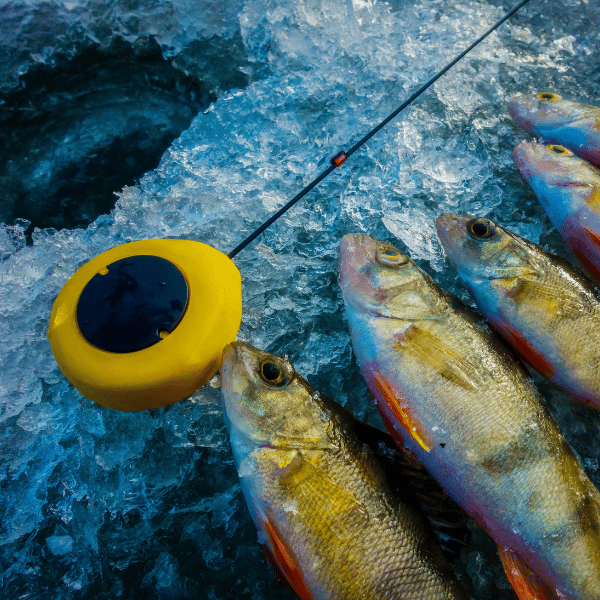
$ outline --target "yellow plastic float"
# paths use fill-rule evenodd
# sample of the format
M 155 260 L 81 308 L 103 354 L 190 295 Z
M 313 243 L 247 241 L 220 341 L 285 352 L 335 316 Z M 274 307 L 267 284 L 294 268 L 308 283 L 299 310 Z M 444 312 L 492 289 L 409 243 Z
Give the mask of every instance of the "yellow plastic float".
M 85 396 L 103 406 L 126 411 L 137 411 L 161 407 L 185 398 L 205 384 L 219 368 L 223 348 L 237 337 L 242 315 L 241 274 L 228 256 L 207 245 L 190 240 L 152 239 L 128 243 L 111 249 L 91 260 L 72 275 L 59 294 L 53 307 L 47 334 L 55 359 L 67 379 Z

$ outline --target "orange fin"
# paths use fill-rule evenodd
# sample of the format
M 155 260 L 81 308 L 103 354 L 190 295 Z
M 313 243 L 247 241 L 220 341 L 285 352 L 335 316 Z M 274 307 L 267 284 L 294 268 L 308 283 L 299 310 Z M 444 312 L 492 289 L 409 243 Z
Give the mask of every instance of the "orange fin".
M 503 566 L 508 579 L 518 596 L 519 600 L 560 600 L 558 595 L 555 589 L 541 581 L 530 570 L 511 550 L 502 548 L 498 545 L 497 549 Z
M 294 591 L 289 582 L 287 578 L 284 574 L 276 560 L 271 550 L 267 544 L 260 544 L 263 550 L 267 559 L 267 561 L 273 572 L 279 581 L 289 589 Z
M 419 444 L 425 451 L 430 452 L 431 446 L 427 443 L 425 434 L 411 415 L 409 409 L 401 406 L 388 381 L 384 376 L 379 373 L 375 373 L 375 379 L 379 390 L 390 407 L 394 415 L 406 430 Z
M 396 430 L 393 424 L 384 412 L 381 412 L 381 417 L 388 433 L 407 461 L 413 468 L 418 470 L 423 468 L 421 464 L 414 453 L 406 447 L 404 440 Z
M 572 250 L 586 270 L 598 281 L 600 281 L 600 270 L 587 256 L 580 248 L 576 246 L 574 241 L 570 240 L 572 244 Z
M 506 339 L 517 351 L 529 365 L 539 373 L 548 378 L 552 378 L 555 374 L 555 369 L 544 357 L 541 353 L 532 347 L 528 340 L 509 327 L 505 326 L 499 326 L 499 331 Z
M 583 230 L 586 236 L 589 240 L 591 242 L 598 248 L 600 248 L 600 236 L 595 232 L 583 226 Z
M 595 232 L 584 226 L 570 218 L 566 218 L 560 230 L 561 234 L 566 239 L 572 250 L 587 271 L 595 278 L 600 281 L 600 265 L 597 264 L 598 260 L 598 253 L 600 250 L 600 236 Z
M 302 600 L 313 600 L 313 596 L 307 586 L 295 556 L 280 535 L 278 529 L 269 519 L 264 519 L 265 528 L 272 545 L 272 550 L 266 544 L 262 545 L 265 552 L 269 563 L 276 576 L 281 580 L 289 584 Z

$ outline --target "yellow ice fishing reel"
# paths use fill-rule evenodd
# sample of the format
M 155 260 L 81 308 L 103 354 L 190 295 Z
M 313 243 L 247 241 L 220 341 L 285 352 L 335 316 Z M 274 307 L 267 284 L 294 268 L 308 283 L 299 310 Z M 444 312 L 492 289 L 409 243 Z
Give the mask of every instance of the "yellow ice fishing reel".
M 55 359 L 67 379 L 85 396 L 103 406 L 126 411 L 136 411 L 161 407 L 185 398 L 205 384 L 219 368 L 223 348 L 237 337 L 242 315 L 241 275 L 229 257 L 210 246 L 190 240 L 152 239 L 128 243 L 111 249 L 91 260 L 72 275 L 59 294 L 54 304 L 47 333 Z

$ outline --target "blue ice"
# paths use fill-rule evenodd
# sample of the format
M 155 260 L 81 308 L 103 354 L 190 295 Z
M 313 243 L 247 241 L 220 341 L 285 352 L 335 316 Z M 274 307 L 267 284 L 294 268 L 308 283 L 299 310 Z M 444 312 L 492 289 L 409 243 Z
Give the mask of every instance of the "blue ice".
M 227 252 L 328 165 L 329 157 L 354 143 L 503 14 L 509 5 L 499 1 L 377 0 L 180 0 L 143 2 L 87 0 L 4 2 L 0 11 L 1 87 L 8 90 L 33 62 L 51 63 L 56 52 L 69 50 L 86 37 L 105 45 L 116 34 L 130 40 L 154 34 L 166 57 L 177 57 L 194 43 L 217 36 L 226 42 L 241 35 L 248 63 L 249 86 L 225 91 L 171 146 L 156 169 L 119 193 L 115 208 L 82 230 L 36 230 L 27 246 L 22 221 L 0 227 L 0 534 L 1 596 L 11 598 L 266 599 L 295 597 L 270 574 L 240 492 L 223 421 L 218 388 L 209 385 L 169 408 L 140 413 L 121 413 L 92 404 L 71 386 L 57 367 L 45 335 L 53 302 L 69 276 L 85 262 L 112 246 L 138 239 L 172 237 L 199 240 Z M 511 160 L 512 147 L 529 136 L 510 121 L 505 104 L 512 95 L 548 89 L 592 105 L 600 98 L 599 4 L 582 0 L 533 0 L 235 259 L 243 277 L 244 313 L 239 338 L 288 357 L 311 383 L 349 408 L 358 417 L 377 426 L 379 419 L 355 364 L 336 280 L 338 241 L 345 232 L 360 231 L 391 241 L 410 252 L 442 285 L 469 301 L 442 252 L 432 224 L 441 210 L 486 215 L 555 252 L 571 257 Z M 552 410 L 595 484 L 600 485 L 600 416 L 572 403 L 552 386 L 537 381 Z M 478 530 L 455 567 L 475 600 L 515 598 L 490 541 Z

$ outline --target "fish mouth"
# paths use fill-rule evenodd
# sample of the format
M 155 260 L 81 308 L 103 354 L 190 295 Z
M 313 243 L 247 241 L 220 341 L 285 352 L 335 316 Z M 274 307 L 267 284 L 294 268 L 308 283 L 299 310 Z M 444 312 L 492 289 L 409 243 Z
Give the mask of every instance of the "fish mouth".
M 521 173 L 527 181 L 531 181 L 533 174 L 530 166 L 533 159 L 532 147 L 536 145 L 534 144 L 523 142 L 514 148 L 512 155 L 513 161 Z
M 375 273 L 378 268 L 386 268 L 377 257 L 380 247 L 392 245 L 362 233 L 345 234 L 340 243 L 339 274 L 339 281 L 346 310 L 374 317 L 395 318 L 384 309 L 384 304 L 392 299 L 394 295 L 406 285 L 404 281 L 397 286 L 380 288 Z
M 438 237 L 446 255 L 452 264 L 456 266 L 456 260 L 455 253 L 457 249 L 464 241 L 467 235 L 465 224 L 473 217 L 467 217 L 460 215 L 449 213 L 441 213 L 436 220 L 436 228 Z
M 238 442 L 247 447 L 255 447 L 261 443 L 246 416 L 243 399 L 248 390 L 250 377 L 249 367 L 247 363 L 248 351 L 253 348 L 249 343 L 241 341 L 234 341 L 226 346 L 223 350 L 221 372 L 221 394 L 224 411 L 224 416 L 230 435 L 235 435 Z
M 368 261 L 367 245 L 373 239 L 366 235 L 361 233 L 351 233 L 343 236 L 340 242 L 339 253 L 339 264 L 340 284 L 343 285 L 352 275 L 357 274 L 360 270 Z
M 452 227 L 452 222 L 448 213 L 441 213 L 436 220 L 436 229 L 438 237 L 445 251 L 447 252 L 446 248 L 449 244 L 449 228 Z
M 520 126 L 533 135 L 540 135 L 536 128 L 545 126 L 560 127 L 579 120 L 580 116 L 576 114 L 570 114 L 556 105 L 550 105 L 542 100 L 536 95 L 526 95 L 516 96 L 510 99 L 507 104 L 507 110 L 510 115 Z M 562 101 L 562 96 L 556 99 Z
M 449 241 L 454 237 L 463 237 L 467 234 L 466 224 L 476 217 L 469 215 L 462 215 L 451 213 L 441 213 L 436 220 L 436 229 L 441 241 Z
M 507 109 L 511 117 L 523 128 L 530 133 L 535 134 L 535 129 L 533 123 L 529 118 L 531 114 L 536 112 L 539 107 L 539 100 L 526 96 L 517 96 L 510 99 L 507 105 Z
M 223 351 L 222 357 L 221 374 L 221 386 L 224 399 L 228 393 L 232 393 L 235 388 L 239 387 L 239 383 L 249 373 L 248 366 L 244 358 L 245 350 L 252 351 L 256 349 L 245 341 L 234 341 L 226 346 Z
M 443 213 L 438 217 L 436 224 L 438 236 L 448 259 L 458 272 L 467 288 L 471 289 L 464 276 L 466 274 L 470 280 L 491 280 L 496 278 L 493 274 L 487 274 L 476 266 L 480 263 L 479 252 L 479 243 L 473 239 L 468 229 L 470 223 L 480 218 L 484 218 L 491 222 L 497 230 L 507 231 L 486 217 L 479 217 L 471 215 L 460 215 L 448 213 Z M 502 250 L 500 246 L 493 245 L 487 249 L 486 256 L 488 260 Z
M 436 222 L 436 228 L 438 236 L 443 243 L 448 241 L 450 232 L 456 230 L 458 227 L 458 221 L 462 218 L 458 215 L 450 213 L 442 213 L 437 217 Z
M 225 383 L 225 381 L 229 379 L 231 372 L 235 365 L 238 361 L 238 342 L 234 341 L 226 346 L 223 351 L 222 358 L 221 374 L 222 382 Z
M 237 356 L 237 350 L 238 342 L 234 341 L 226 346 L 223 351 L 222 360 L 224 366 L 234 362 Z
M 573 185 L 578 179 L 578 170 L 572 160 L 573 154 L 564 155 L 551 152 L 546 144 L 523 142 L 513 149 L 513 161 L 524 177 L 532 186 L 535 181 L 543 181 L 545 185 L 563 187 Z
M 340 242 L 340 256 L 345 256 L 352 253 L 356 253 L 357 249 L 364 247 L 366 241 L 372 239 L 365 234 L 358 232 L 356 233 L 351 233 L 345 234 L 342 238 Z
M 522 96 L 517 96 L 510 99 L 507 104 L 507 109 L 510 115 L 513 119 L 518 120 L 523 116 L 527 109 L 523 105 L 521 101 Z
M 340 242 L 339 257 L 339 283 L 345 306 L 359 313 L 367 312 L 371 313 L 375 310 L 370 300 L 373 292 L 368 276 L 364 271 L 370 260 L 369 245 L 373 243 L 373 238 L 361 233 L 345 234 Z

